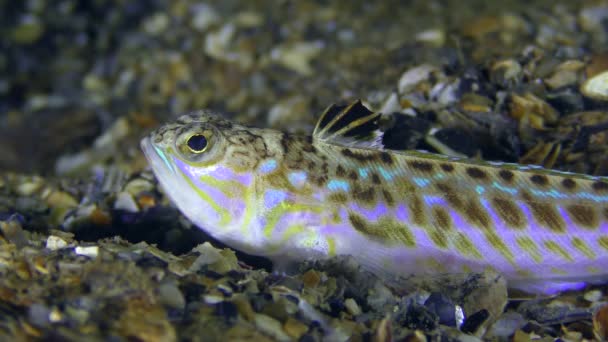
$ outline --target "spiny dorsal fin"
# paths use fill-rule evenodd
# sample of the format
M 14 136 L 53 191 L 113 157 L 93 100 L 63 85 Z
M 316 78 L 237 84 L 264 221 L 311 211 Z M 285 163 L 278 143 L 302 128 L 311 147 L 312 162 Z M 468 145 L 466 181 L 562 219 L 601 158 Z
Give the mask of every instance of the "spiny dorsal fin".
M 378 122 L 381 114 L 372 112 L 362 104 L 360 100 L 345 106 L 332 105 L 325 110 L 319 119 L 313 133 L 313 139 L 327 143 L 352 147 L 377 148 L 382 148 L 382 132 L 380 131 Z

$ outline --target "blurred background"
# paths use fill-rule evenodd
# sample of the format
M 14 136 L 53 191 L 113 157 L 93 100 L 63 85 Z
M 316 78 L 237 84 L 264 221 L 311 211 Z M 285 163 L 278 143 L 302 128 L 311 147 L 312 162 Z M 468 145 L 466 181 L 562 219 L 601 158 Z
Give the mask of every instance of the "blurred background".
M 55 1 L 33 0 L 20 1 L 0 0 L 0 170 L 47 175 L 86 176 L 96 167 L 112 165 L 128 173 L 142 169 L 146 165 L 138 149 L 138 141 L 147 131 L 183 112 L 208 107 L 243 122 L 308 133 L 321 111 L 330 104 L 361 98 L 374 109 L 398 114 L 394 133 L 388 138 L 395 148 L 424 148 L 446 153 L 423 137 L 438 126 L 437 140 L 466 155 L 509 161 L 532 162 L 557 167 L 567 163 L 576 171 L 603 174 L 607 166 L 598 164 L 602 152 L 576 166 L 564 151 L 563 138 L 574 124 L 604 122 L 605 114 L 577 116 L 565 125 L 559 120 L 566 115 L 605 109 L 604 102 L 579 90 L 586 79 L 605 69 L 608 58 L 602 54 L 608 44 L 608 5 L 603 1 L 430 1 L 422 0 L 373 2 L 289 1 L 175 1 L 71 0 Z M 569 141 L 585 145 L 586 141 Z

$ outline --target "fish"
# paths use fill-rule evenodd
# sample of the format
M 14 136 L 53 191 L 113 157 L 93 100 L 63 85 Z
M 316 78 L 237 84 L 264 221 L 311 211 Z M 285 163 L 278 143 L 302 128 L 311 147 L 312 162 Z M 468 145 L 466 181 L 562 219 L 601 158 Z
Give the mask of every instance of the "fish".
M 150 166 L 164 191 L 181 212 L 192 222 L 214 238 L 237 250 L 268 258 L 278 267 L 294 262 L 325 259 L 337 256 L 351 256 L 366 270 L 390 281 L 414 277 L 494 271 L 506 278 L 509 287 L 534 294 L 552 294 L 608 281 L 608 190 L 608 178 L 546 169 L 533 165 L 479 161 L 418 151 L 389 150 L 382 143 L 381 114 L 370 110 L 358 100 L 347 105 L 331 105 L 322 113 L 311 136 L 292 134 L 271 129 L 250 127 L 233 122 L 207 109 L 186 114 L 158 128 L 143 139 L 141 146 Z

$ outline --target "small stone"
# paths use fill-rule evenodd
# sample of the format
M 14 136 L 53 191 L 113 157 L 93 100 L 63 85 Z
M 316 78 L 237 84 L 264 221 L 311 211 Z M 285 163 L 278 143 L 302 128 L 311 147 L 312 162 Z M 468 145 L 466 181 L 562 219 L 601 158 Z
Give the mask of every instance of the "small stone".
M 158 289 L 159 297 L 162 304 L 169 307 L 173 308 L 180 309 L 184 308 L 186 302 L 184 296 L 180 290 L 175 283 L 171 282 L 167 282 L 160 285 Z
M 351 315 L 356 316 L 361 314 L 362 313 L 361 309 L 358 305 L 356 301 L 352 298 L 348 298 L 344 301 L 344 305 L 347 310 Z
M 592 290 L 586 292 L 583 297 L 586 300 L 593 303 L 600 301 L 603 295 L 602 291 L 598 290 Z
M 158 35 L 162 33 L 169 27 L 170 19 L 167 14 L 163 13 L 157 13 L 146 19 L 143 24 L 144 31 L 151 35 Z
M 0 230 L 6 239 L 12 243 L 19 248 L 25 247 L 28 243 L 28 238 L 20 223 L 17 219 L 10 219 L 6 221 L 0 221 Z
M 420 84 L 428 80 L 433 73 L 439 73 L 440 71 L 434 66 L 428 64 L 424 64 L 419 66 L 409 69 L 403 73 L 398 82 L 398 90 L 400 94 L 404 94 L 412 91 Z
M 519 313 L 515 312 L 507 312 L 500 316 L 500 318 L 489 328 L 488 332 L 484 337 L 490 338 L 507 339 L 514 334 L 518 330 L 522 328 L 528 321 Z
M 132 195 L 126 192 L 120 192 L 117 196 L 116 200 L 114 204 L 114 209 L 121 210 L 123 210 L 127 212 L 135 213 L 139 211 L 139 208 Z
M 295 340 L 297 340 L 308 331 L 308 327 L 304 324 L 290 317 L 286 320 L 286 321 L 283 326 L 284 331 L 292 338 Z
M 97 246 L 79 246 L 74 249 L 74 252 L 78 255 L 86 256 L 92 258 L 96 258 L 99 252 L 99 247 Z
M 311 269 L 302 275 L 302 280 L 304 284 L 305 287 L 310 288 L 314 288 L 318 286 L 321 280 L 321 276 L 320 276 L 319 272 L 315 271 L 316 270 Z
M 593 316 L 593 329 L 595 337 L 600 341 L 604 341 L 608 340 L 608 305 L 604 305 L 598 309 Z
M 586 97 L 591 98 L 597 100 L 608 101 L 608 69 L 586 80 L 581 86 L 581 91 Z
M 512 94 L 510 105 L 510 115 L 514 118 L 520 120 L 526 120 L 530 126 L 536 129 L 545 129 L 545 123 L 552 124 L 556 122 L 559 116 L 557 111 L 549 104 L 531 93 L 526 93 L 523 95 Z
M 52 191 L 46 198 L 47 205 L 51 208 L 74 208 L 78 206 L 77 200 L 70 194 L 66 192 L 62 191 Z
M 440 29 L 432 29 L 420 32 L 415 35 L 415 40 L 429 45 L 435 47 L 440 47 L 445 45 L 446 39 L 446 34 L 444 30 Z
M 48 249 L 52 250 L 56 250 L 68 247 L 68 243 L 63 239 L 57 236 L 51 235 L 47 238 L 47 239 L 45 247 Z
M 252 321 L 255 317 L 255 311 L 254 311 L 248 298 L 243 295 L 236 295 L 232 300 L 232 301 L 236 306 L 237 310 L 242 317 L 246 320 L 248 321 Z
M 130 181 L 130 182 L 125 185 L 124 190 L 133 196 L 136 196 L 143 192 L 150 191 L 152 191 L 154 188 L 153 184 L 149 181 L 145 179 L 139 178 L 137 178 Z
M 31 196 L 36 192 L 41 189 L 44 184 L 42 178 L 36 177 L 34 177 L 20 184 L 16 187 L 16 191 L 18 195 L 25 196 Z
M 529 342 L 531 341 L 530 334 L 527 333 L 521 330 L 517 330 L 513 336 L 512 341 L 515 342 Z
M 18 25 L 14 28 L 12 33 L 12 37 L 15 42 L 19 44 L 30 44 L 36 42 L 43 35 L 44 31 L 44 26 L 42 22 L 36 16 L 30 15 L 26 15 L 21 17 Z
M 555 89 L 569 86 L 577 84 L 579 80 L 579 77 L 585 65 L 583 62 L 574 60 L 572 61 L 567 61 L 561 64 L 557 67 L 553 73 L 549 78 L 545 79 L 545 83 L 547 84 L 550 89 Z
M 322 51 L 324 44 L 320 41 L 310 41 L 308 42 L 299 42 L 274 48 L 270 53 L 271 60 L 275 61 L 287 68 L 296 72 L 302 75 L 311 75 L 313 70 L 310 64 L 314 58 L 316 58 Z
M 191 24 L 193 28 L 200 32 L 206 31 L 209 27 L 220 21 L 220 17 L 217 13 L 214 8 L 207 4 L 195 4 L 192 9 L 194 13 L 192 17 Z
M 520 64 L 516 61 L 512 59 L 508 59 L 499 61 L 493 64 L 490 69 L 490 80 L 495 84 L 505 87 L 514 85 L 520 82 L 522 78 L 523 74 L 523 70 Z
M 42 304 L 34 303 L 28 307 L 28 319 L 31 324 L 38 327 L 44 327 L 49 325 L 50 321 L 49 316 L 50 318 L 51 311 L 48 307 Z
M 452 300 L 443 294 L 438 292 L 433 292 L 425 302 L 424 306 L 428 308 L 429 311 L 435 314 L 439 317 L 439 323 L 447 326 L 456 327 L 456 307 Z
M 273 318 L 263 314 L 256 314 L 254 319 L 254 323 L 257 328 L 264 333 L 274 338 L 279 341 L 289 341 L 291 340 L 290 336 L 285 333 L 279 321 L 278 321 Z

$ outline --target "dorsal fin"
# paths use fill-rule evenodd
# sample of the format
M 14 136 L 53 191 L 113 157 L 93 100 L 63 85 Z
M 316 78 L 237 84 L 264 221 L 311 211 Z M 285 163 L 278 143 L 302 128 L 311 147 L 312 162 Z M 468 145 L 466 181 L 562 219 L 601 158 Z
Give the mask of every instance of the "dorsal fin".
M 360 99 L 346 106 L 332 105 L 325 110 L 319 119 L 313 133 L 313 139 L 327 143 L 352 147 L 377 148 L 382 148 L 382 133 L 379 128 L 379 119 L 382 114 L 372 112 L 362 104 Z

